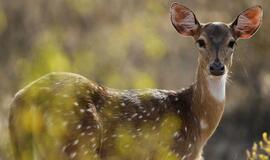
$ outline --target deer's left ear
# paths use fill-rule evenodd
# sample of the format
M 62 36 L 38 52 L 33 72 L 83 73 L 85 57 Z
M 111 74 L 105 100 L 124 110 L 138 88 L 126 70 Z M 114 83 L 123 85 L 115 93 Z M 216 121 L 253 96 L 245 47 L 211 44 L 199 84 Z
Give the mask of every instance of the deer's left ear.
M 247 9 L 239 14 L 239 15 L 236 19 L 231 25 L 233 32 L 233 33 L 236 37 L 237 38 L 243 39 L 247 39 L 251 37 L 257 31 L 261 24 L 263 13 L 262 7 L 258 5 Z

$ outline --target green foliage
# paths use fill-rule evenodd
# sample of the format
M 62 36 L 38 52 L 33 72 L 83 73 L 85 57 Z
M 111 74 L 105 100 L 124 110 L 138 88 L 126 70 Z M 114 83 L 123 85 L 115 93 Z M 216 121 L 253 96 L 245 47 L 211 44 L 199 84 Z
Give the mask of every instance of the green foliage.
M 30 59 L 31 63 L 28 63 L 29 59 L 23 59 L 19 67 L 23 69 L 22 72 L 24 73 L 23 76 L 22 86 L 23 86 L 32 81 L 40 77 L 45 74 L 52 72 L 63 71 L 71 71 L 71 66 L 70 61 L 67 56 L 64 52 L 61 46 L 57 41 L 56 37 L 52 36 L 52 33 L 48 32 L 45 32 L 39 41 L 38 40 L 33 48 L 33 51 L 35 54 L 31 60 Z

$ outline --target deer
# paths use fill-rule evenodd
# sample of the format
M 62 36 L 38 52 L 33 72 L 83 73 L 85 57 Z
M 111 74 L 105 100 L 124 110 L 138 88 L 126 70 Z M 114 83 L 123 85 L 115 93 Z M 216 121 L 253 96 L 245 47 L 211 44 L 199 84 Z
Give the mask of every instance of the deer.
M 261 26 L 263 13 L 262 7 L 258 5 L 251 7 L 241 12 L 232 23 L 214 22 L 200 23 L 192 10 L 179 3 L 173 2 L 170 8 L 170 18 L 173 26 L 180 35 L 193 38 L 199 52 L 197 70 L 194 81 L 188 88 L 175 90 L 155 89 L 136 89 L 120 90 L 107 87 L 96 83 L 78 74 L 62 72 L 56 72 L 50 73 L 31 83 L 17 93 L 11 103 L 9 119 L 9 130 L 15 159 L 21 160 L 40 159 L 53 159 L 82 160 L 86 159 L 109 160 L 117 159 L 130 160 L 136 159 L 153 160 L 173 159 L 186 160 L 203 160 L 203 148 L 216 130 L 224 112 L 226 83 L 229 71 L 232 65 L 233 56 L 237 39 L 250 39 Z

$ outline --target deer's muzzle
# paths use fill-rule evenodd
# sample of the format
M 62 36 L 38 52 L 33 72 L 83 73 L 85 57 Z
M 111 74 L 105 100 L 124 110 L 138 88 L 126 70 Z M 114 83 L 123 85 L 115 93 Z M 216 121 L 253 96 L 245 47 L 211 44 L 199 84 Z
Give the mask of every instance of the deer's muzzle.
M 215 76 L 219 76 L 224 75 L 225 71 L 225 68 L 224 64 L 220 63 L 222 62 L 216 61 L 212 63 L 212 65 L 211 63 L 209 68 L 211 75 Z

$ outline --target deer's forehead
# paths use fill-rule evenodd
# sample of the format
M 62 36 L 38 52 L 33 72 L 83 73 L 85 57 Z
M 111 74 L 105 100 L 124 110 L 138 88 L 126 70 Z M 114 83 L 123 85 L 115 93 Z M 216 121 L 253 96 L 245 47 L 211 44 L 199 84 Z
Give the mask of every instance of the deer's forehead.
M 215 44 L 221 44 L 229 38 L 230 38 L 231 34 L 230 29 L 226 24 L 220 23 L 210 23 L 206 25 L 205 25 L 203 29 L 203 33 L 210 42 L 210 43 Z

